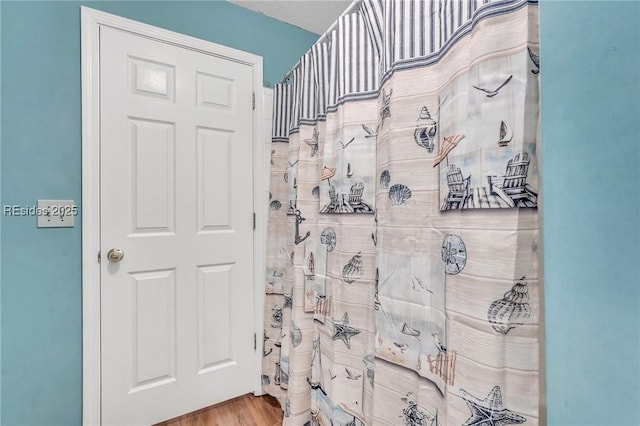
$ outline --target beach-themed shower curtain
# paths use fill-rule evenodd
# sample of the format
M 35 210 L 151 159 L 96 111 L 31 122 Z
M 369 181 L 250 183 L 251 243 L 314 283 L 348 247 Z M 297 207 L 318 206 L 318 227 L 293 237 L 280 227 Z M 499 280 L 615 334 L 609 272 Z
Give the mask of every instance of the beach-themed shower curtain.
M 335 27 L 303 56 L 287 82 L 276 86 L 271 161 L 271 183 L 264 337 L 263 389 L 281 400 L 287 425 L 498 425 L 539 423 L 539 334 L 541 319 L 541 287 L 538 262 L 539 118 L 538 4 L 531 0 L 475 0 L 363 0 L 340 18 Z

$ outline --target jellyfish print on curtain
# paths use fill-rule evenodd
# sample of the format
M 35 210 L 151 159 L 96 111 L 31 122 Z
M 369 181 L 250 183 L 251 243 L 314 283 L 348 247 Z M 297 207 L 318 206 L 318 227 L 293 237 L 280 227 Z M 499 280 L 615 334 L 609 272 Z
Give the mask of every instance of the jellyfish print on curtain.
M 528 0 L 472 1 L 365 0 L 356 2 L 301 59 L 286 82 L 276 86 L 275 94 L 264 336 L 263 390 L 279 399 L 285 413 L 284 425 L 356 425 L 539 424 L 539 348 L 541 284 L 538 273 L 539 113 L 538 5 Z

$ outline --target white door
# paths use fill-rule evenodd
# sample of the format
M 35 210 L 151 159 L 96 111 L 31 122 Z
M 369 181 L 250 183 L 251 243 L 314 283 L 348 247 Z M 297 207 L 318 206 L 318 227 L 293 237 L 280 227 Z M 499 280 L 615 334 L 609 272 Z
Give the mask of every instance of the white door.
M 252 77 L 250 66 L 107 27 L 100 27 L 101 263 L 101 396 L 103 424 L 139 425 L 156 423 L 252 391 L 254 380 L 253 286 Z M 110 249 L 120 249 L 125 253 L 121 261 L 107 259 Z

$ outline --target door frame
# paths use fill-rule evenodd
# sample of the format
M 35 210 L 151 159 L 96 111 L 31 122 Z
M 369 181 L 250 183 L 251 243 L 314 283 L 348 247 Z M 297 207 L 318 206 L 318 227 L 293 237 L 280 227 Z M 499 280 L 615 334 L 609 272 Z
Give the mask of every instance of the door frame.
M 98 260 L 100 249 L 100 121 L 99 27 L 107 26 L 180 47 L 248 65 L 253 69 L 253 91 L 255 98 L 253 114 L 253 201 L 255 217 L 255 228 L 253 236 L 254 297 L 254 329 L 256 345 L 254 360 L 254 395 L 262 395 L 261 378 L 264 289 L 264 272 L 266 268 L 266 247 L 268 190 L 268 161 L 265 136 L 267 132 L 263 109 L 263 64 L 262 57 L 238 50 L 82 6 L 81 11 L 82 116 L 82 268 L 83 386 L 82 397 L 83 425 L 101 425 L 101 403 L 100 264 Z

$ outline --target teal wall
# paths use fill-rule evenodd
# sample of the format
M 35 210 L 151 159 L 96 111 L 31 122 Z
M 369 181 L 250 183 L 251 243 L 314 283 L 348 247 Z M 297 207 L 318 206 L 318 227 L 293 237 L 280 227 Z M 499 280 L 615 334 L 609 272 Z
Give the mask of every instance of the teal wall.
M 288 70 L 319 36 L 225 2 L 66 2 L 1 2 L 1 151 L 2 205 L 32 205 L 38 199 L 81 199 L 81 100 L 80 59 L 80 4 L 257 54 L 263 57 L 265 82 L 273 83 Z M 81 297 L 81 230 L 78 218 L 74 229 L 36 229 L 34 217 L 3 217 L 1 240 L 2 259 L 1 285 L 1 424 L 5 426 L 26 425 L 79 425 L 81 421 L 82 374 Z
M 544 260 L 548 407 L 549 425 L 568 426 L 640 425 L 640 141 L 640 53 L 640 2 L 543 1 L 541 5 L 541 65 L 542 99 Z
M 640 2 L 558 2 L 548 0 L 541 4 L 541 31 L 543 130 L 544 242 L 548 416 L 550 426 L 640 424 L 638 375 L 640 371 L 640 251 L 640 200 L 637 188 L 640 178 L 638 78 L 640 71 L 638 51 Z M 0 304 L 2 346 L 1 350 L 1 425 L 79 425 L 81 420 L 81 228 L 36 230 L 34 218 L 1 217 L 2 229 L 0 249 L 2 256 Z M 27 205 L 39 198 L 71 198 L 80 201 L 80 121 L 79 2 L 0 2 L 1 119 L 0 184 L 2 204 Z M 264 57 L 265 81 L 275 82 L 297 59 L 317 36 L 222 2 L 86 2 L 91 7 L 259 54 Z
M 1 242 L 2 238 L 2 216 L 0 213 L 0 424 L 1 426 L 2 412 L 2 382 L 1 378 L 2 362 L 2 332 L 1 328 L 2 310 L 2 287 L 1 283 L 2 269 L 2 246 Z M 2 102 L 0 101 L 0 146 L 1 148 L 2 140 L 1 132 L 2 126 Z M 2 175 L 0 171 L 0 200 L 2 200 Z M 0 82 L 2 81 L 2 77 L 1 54 L 0 55 Z M 1 53 L 2 39 L 2 32 L 0 29 L 0 51 Z M 0 24 L 2 21 L 2 7 L 0 2 Z M 2 99 L 2 89 L 0 83 L 0 99 Z M 1 150 L 0 148 L 0 164 L 1 166 Z

